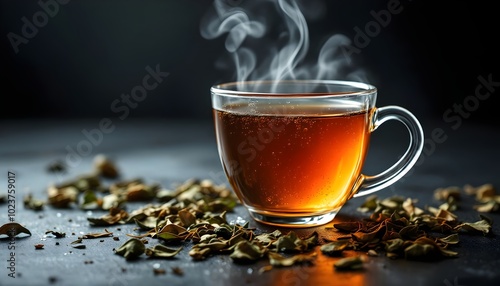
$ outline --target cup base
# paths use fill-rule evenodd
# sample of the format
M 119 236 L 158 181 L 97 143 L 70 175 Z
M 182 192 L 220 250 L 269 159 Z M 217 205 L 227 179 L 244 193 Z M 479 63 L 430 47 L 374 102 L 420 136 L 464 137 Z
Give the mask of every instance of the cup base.
M 286 215 L 267 212 L 262 212 L 256 211 L 249 209 L 250 215 L 257 221 L 264 224 L 282 227 L 293 228 L 305 228 L 323 225 L 332 221 L 335 217 L 338 212 L 338 210 L 325 213 L 321 214 L 310 215 L 292 214 Z

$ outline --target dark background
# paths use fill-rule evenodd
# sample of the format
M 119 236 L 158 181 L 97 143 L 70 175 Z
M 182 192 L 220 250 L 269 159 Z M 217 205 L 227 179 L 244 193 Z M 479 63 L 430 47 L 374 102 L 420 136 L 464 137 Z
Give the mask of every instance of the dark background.
M 200 34 L 200 21 L 211 5 L 213 1 L 175 0 L 110 0 L 106 1 L 74 0 L 59 6 L 59 12 L 26 43 L 19 45 L 19 53 L 15 53 L 6 35 L 11 32 L 22 36 L 23 16 L 32 22 L 35 12 L 42 10 L 37 1 L 0 0 L 0 81 L 2 100 L 0 107 L 0 119 L 27 118 L 48 118 L 55 119 L 117 117 L 110 107 L 112 102 L 141 82 L 146 73 L 145 66 L 155 67 L 159 63 L 161 71 L 168 72 L 169 76 L 136 107 L 130 110 L 130 118 L 151 117 L 210 120 L 211 116 L 209 89 L 212 84 L 234 79 L 232 72 L 216 69 L 216 61 L 227 54 L 223 47 L 224 37 L 214 40 L 203 39 Z M 397 104 L 410 109 L 417 117 L 442 119 L 444 113 L 456 103 L 461 104 L 467 96 L 473 96 L 481 75 L 486 78 L 490 75 L 494 81 L 500 81 L 500 72 L 496 63 L 498 59 L 498 19 L 492 2 L 480 1 L 443 1 L 401 0 L 402 12 L 392 16 L 391 20 L 354 59 L 354 63 L 367 71 L 368 80 L 379 88 L 378 106 Z M 355 27 L 364 28 L 373 18 L 370 12 L 385 9 L 390 1 L 303 1 L 302 6 L 323 17 L 308 21 L 312 45 L 316 45 L 333 33 L 343 33 L 351 39 L 355 37 Z M 500 125 L 495 111 L 499 103 L 497 91 L 486 100 L 480 102 L 467 121 Z

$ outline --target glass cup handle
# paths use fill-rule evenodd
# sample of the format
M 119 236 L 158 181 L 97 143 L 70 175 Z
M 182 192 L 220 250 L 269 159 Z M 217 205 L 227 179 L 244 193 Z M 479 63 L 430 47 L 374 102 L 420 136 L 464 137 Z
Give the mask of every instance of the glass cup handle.
M 353 197 L 360 197 L 380 190 L 394 183 L 400 179 L 411 169 L 418 159 L 422 151 L 424 142 L 424 137 L 423 130 L 419 122 L 414 115 L 404 108 L 397 106 L 386 106 L 375 110 L 372 121 L 373 122 L 371 132 L 375 131 L 380 125 L 389 120 L 396 120 L 405 125 L 409 132 L 410 138 L 410 142 L 408 148 L 402 157 L 392 166 L 383 172 L 373 176 L 362 175 L 359 181 L 361 185 Z

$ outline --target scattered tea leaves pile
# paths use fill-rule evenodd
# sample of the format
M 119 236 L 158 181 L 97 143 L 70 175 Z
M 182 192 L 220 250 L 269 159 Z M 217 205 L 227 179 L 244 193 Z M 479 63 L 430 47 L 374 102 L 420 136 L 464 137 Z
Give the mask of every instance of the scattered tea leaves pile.
M 181 251 L 182 247 L 176 249 L 165 246 L 189 241 L 193 244 L 188 254 L 195 260 L 204 260 L 216 254 L 228 254 L 234 262 L 246 263 L 268 258 L 270 265 L 276 266 L 289 266 L 301 263 L 311 263 L 315 257 L 315 253 L 309 253 L 318 244 L 318 236 L 315 232 L 309 237 L 301 239 L 293 232 L 283 233 L 277 230 L 271 233 L 257 234 L 255 229 L 248 227 L 248 221 L 245 225 L 231 224 L 226 220 L 226 213 L 234 208 L 238 202 L 230 190 L 222 186 L 217 186 L 208 180 L 188 180 L 172 191 L 164 191 L 162 197 L 165 203 L 156 205 L 148 204 L 129 213 L 121 209 L 111 208 L 108 214 L 98 218 L 88 218 L 90 223 L 96 225 L 105 225 L 135 223 L 144 233 L 140 235 L 128 235 L 132 237 L 114 252 L 128 259 L 135 259 L 144 254 L 150 257 L 171 258 Z M 161 243 L 151 248 L 146 248 L 143 238 L 147 237 L 160 239 Z M 286 256 L 279 253 L 292 253 Z
M 204 260 L 215 255 L 228 255 L 235 263 L 250 263 L 266 259 L 270 264 L 261 268 L 260 272 L 267 271 L 277 266 L 283 267 L 301 264 L 312 265 L 317 256 L 314 249 L 319 243 L 318 232 L 313 232 L 310 236 L 302 238 L 292 231 L 283 232 L 279 230 L 267 233 L 260 232 L 246 224 L 229 223 L 225 216 L 239 204 L 238 198 L 225 185 L 217 185 L 209 180 L 190 179 L 168 190 L 157 184 L 149 184 L 140 178 L 121 180 L 118 168 L 105 156 L 99 155 L 94 158 L 94 171 L 63 183 L 49 186 L 47 190 L 47 201 L 39 200 L 28 194 L 24 199 L 25 208 L 40 211 L 47 204 L 54 208 L 79 208 L 85 210 L 105 210 L 105 215 L 87 218 L 90 225 L 103 227 L 126 224 L 135 224 L 140 233 L 128 234 L 130 238 L 113 252 L 130 261 L 142 256 L 169 259 L 174 257 L 189 245 L 189 255 L 194 260 Z M 491 232 L 491 220 L 482 215 L 477 222 L 461 222 L 453 212 L 458 208 L 461 194 L 474 195 L 479 204 L 473 207 L 479 212 L 499 212 L 500 197 L 490 183 L 477 187 L 470 186 L 441 188 L 434 191 L 434 198 L 443 202 L 437 207 L 419 208 L 411 198 L 394 197 L 382 199 L 372 195 L 357 209 L 364 213 L 370 213 L 369 217 L 359 221 L 335 223 L 332 227 L 342 234 L 335 239 L 321 245 L 320 250 L 324 255 L 342 257 L 333 265 L 337 271 L 362 269 L 367 256 L 379 256 L 383 253 L 388 257 L 421 260 L 431 260 L 459 256 L 453 247 L 459 243 L 459 234 L 463 232 L 486 235 Z M 103 232 L 85 234 L 70 244 L 75 248 L 85 248 L 84 240 L 114 236 L 105 228 Z M 14 236 L 21 232 L 30 235 L 30 231 L 18 224 L 9 223 L 0 227 L 0 234 Z M 125 207 L 128 202 L 145 202 L 143 206 L 129 212 Z M 66 233 L 49 230 L 45 233 L 58 238 L 65 237 Z M 62 172 L 65 168 L 59 164 L 52 164 L 48 171 Z M 346 250 L 363 252 L 367 254 L 343 257 Z M 114 180 L 108 185 L 102 184 L 103 178 Z M 178 269 L 177 275 L 182 275 L 182 270 Z M 156 239 L 155 245 L 148 247 Z
M 378 256 L 381 252 L 390 258 L 401 258 L 417 260 L 434 260 L 449 257 L 458 257 L 458 252 L 451 250 L 452 246 L 459 243 L 459 234 L 465 232 L 485 235 L 490 234 L 492 221 L 481 214 L 478 222 L 462 222 L 451 212 L 457 208 L 456 202 L 460 199 L 460 191 L 454 188 L 447 188 L 435 190 L 435 198 L 446 201 L 437 208 L 428 207 L 426 211 L 416 206 L 415 201 L 409 198 L 393 197 L 380 200 L 375 196 L 368 197 L 358 210 L 362 212 L 372 212 L 370 217 L 361 221 L 337 223 L 333 225 L 335 229 L 346 234 L 333 241 L 321 246 L 321 251 L 325 254 L 338 257 L 345 250 L 365 251 L 369 256 Z

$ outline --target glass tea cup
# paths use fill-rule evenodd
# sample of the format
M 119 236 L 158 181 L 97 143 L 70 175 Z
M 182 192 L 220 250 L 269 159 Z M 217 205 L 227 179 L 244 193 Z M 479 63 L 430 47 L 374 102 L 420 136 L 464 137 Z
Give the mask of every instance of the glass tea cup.
M 377 88 L 372 85 L 360 82 L 327 80 L 292 80 L 288 81 L 254 81 L 225 83 L 211 87 L 212 103 L 217 144 L 222 165 L 231 187 L 255 220 L 266 224 L 288 227 L 306 227 L 320 225 L 330 222 L 349 199 L 370 194 L 391 185 L 405 175 L 417 161 L 423 146 L 423 130 L 417 119 L 406 109 L 396 106 L 376 107 Z M 405 125 L 410 135 L 409 147 L 402 157 L 392 166 L 379 174 L 371 176 L 361 173 L 369 145 L 371 133 L 387 120 L 397 120 Z

